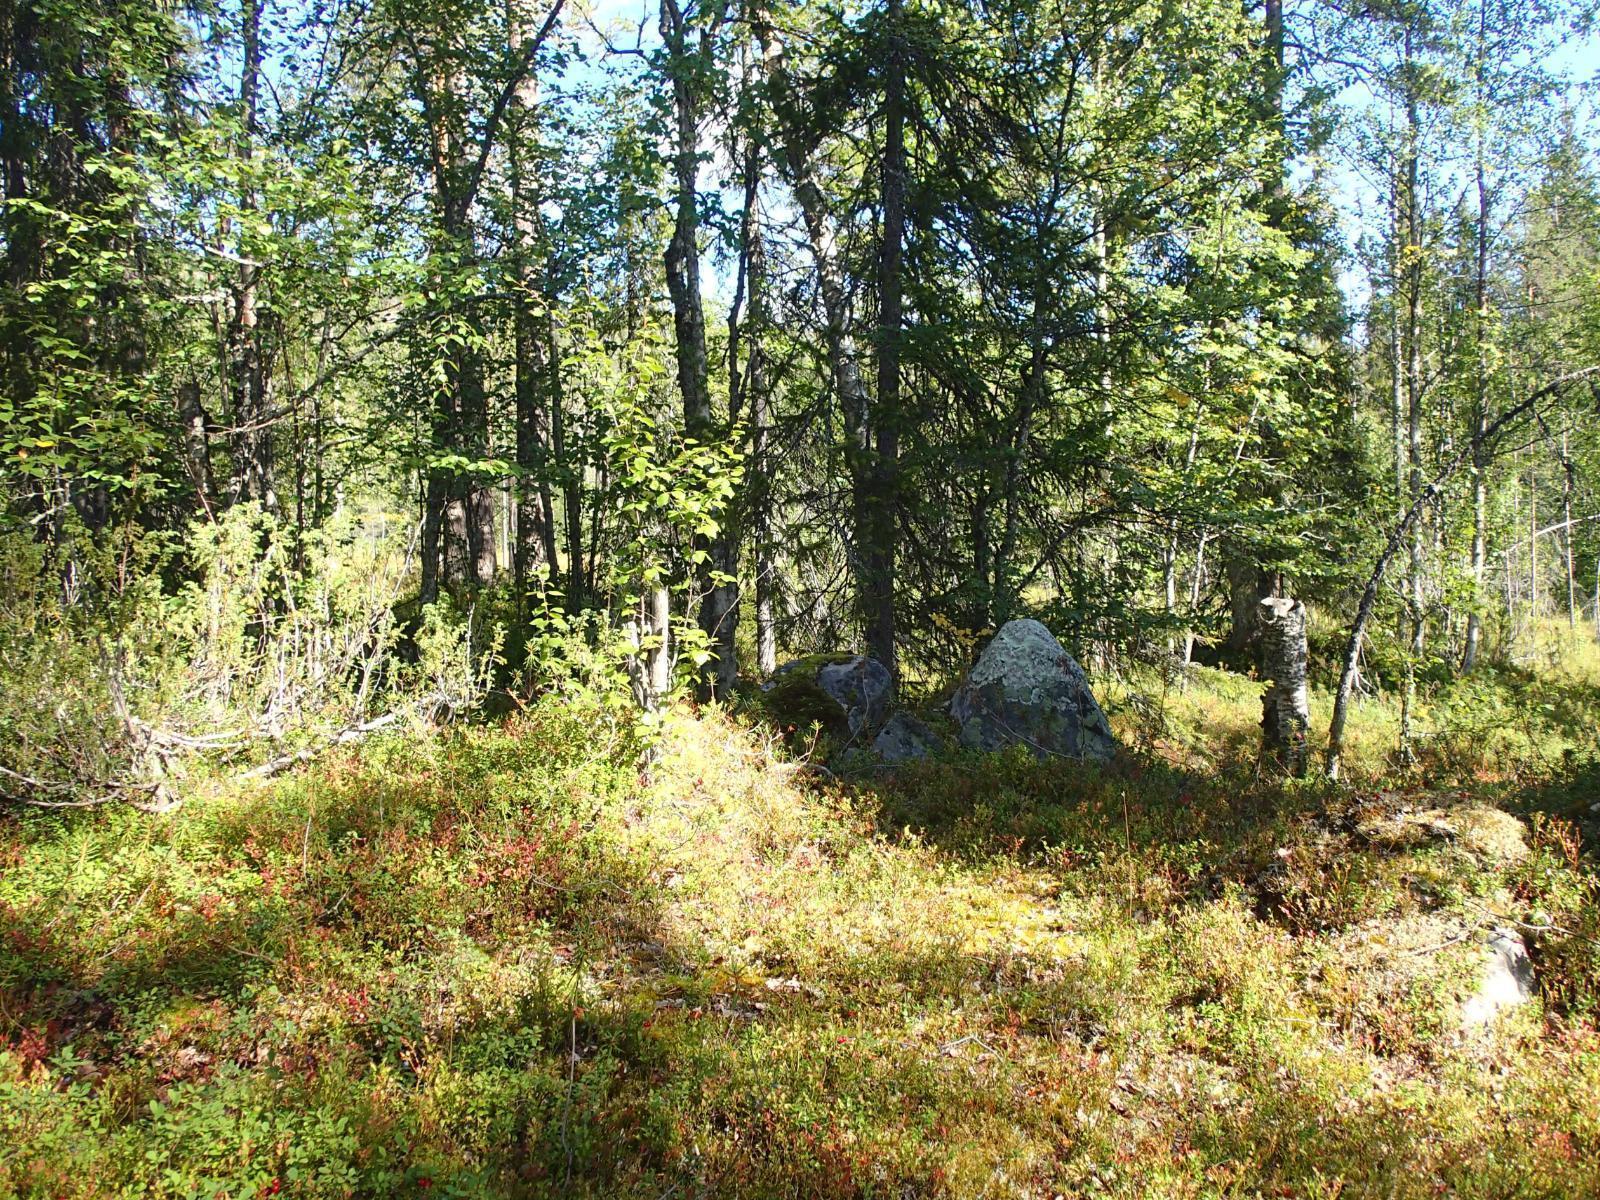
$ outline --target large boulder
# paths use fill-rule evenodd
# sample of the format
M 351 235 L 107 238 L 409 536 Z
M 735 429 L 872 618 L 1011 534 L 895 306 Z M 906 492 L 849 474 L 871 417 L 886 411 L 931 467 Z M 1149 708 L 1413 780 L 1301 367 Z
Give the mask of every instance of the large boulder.
M 961 744 L 975 749 L 996 750 L 1015 743 L 1027 745 L 1038 758 L 1053 756 L 1109 761 L 1115 754 L 1116 744 L 1105 715 L 1094 698 L 1084 671 L 1041 623 L 1027 618 L 1007 622 L 990 642 L 951 700 L 950 711 L 959 728 Z
M 765 688 L 768 708 L 783 721 L 803 728 L 814 721 L 854 739 L 880 726 L 888 712 L 893 686 L 889 670 L 876 659 L 858 655 L 816 655 L 786 663 L 777 670 Z

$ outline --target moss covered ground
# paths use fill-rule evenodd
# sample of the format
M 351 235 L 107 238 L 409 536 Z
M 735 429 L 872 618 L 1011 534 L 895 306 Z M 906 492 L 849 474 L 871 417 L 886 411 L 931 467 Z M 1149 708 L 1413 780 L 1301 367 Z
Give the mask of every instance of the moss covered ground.
M 1421 764 L 1398 774 L 1387 763 L 1395 713 L 1371 699 L 1355 715 L 1353 781 L 1342 790 L 1265 778 L 1254 765 L 1255 684 L 1220 672 L 1120 681 L 1103 694 L 1127 753 L 1106 769 L 1013 756 L 961 756 L 843 780 L 795 766 L 777 731 L 722 710 L 674 711 L 647 782 L 631 734 L 582 704 L 543 704 L 504 722 L 341 750 L 274 784 L 199 788 L 174 812 L 11 813 L 0 819 L 0 1196 L 65 1196 L 994 1197 L 1600 1196 L 1600 1000 L 1596 868 L 1584 821 L 1600 794 L 1595 757 L 1600 678 L 1572 671 L 1489 675 L 1431 698 Z M 1522 930 L 1537 970 L 1537 997 L 1483 1029 L 1463 1030 L 1459 1007 L 1495 925 Z

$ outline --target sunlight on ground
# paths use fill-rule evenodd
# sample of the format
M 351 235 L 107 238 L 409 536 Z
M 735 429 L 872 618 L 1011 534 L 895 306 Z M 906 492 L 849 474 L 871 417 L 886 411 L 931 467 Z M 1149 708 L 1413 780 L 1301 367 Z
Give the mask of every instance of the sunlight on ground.
M 1594 889 L 1558 823 L 1511 821 L 1494 806 L 1518 797 L 1484 784 L 1407 799 L 1258 780 L 1250 760 L 1253 684 L 1202 671 L 1156 708 L 1111 694 L 1122 737 L 1150 749 L 1104 771 L 1007 755 L 921 764 L 845 786 L 788 761 L 773 736 L 717 713 L 672 715 L 650 783 L 640 787 L 629 742 L 598 714 L 544 707 L 503 727 L 341 756 L 272 789 L 195 800 L 174 815 L 7 819 L 0 903 L 7 925 L 0 970 L 11 1047 L 0 1056 L 0 1188 L 22 1195 L 597 1195 L 858 1196 L 1591 1195 L 1600 1183 L 1600 1060 L 1591 941 L 1535 943 L 1545 996 L 1482 1032 L 1463 1030 L 1460 1013 L 1496 918 L 1593 925 Z M 1561 734 L 1554 725 L 1521 733 L 1538 756 Z M 1387 717 L 1374 703 L 1362 745 L 1380 745 Z

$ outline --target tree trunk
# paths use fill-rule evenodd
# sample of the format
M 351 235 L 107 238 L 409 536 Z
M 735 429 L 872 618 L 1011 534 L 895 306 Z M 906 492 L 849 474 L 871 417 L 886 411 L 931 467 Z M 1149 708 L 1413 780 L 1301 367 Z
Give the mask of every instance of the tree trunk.
M 536 315 L 526 310 L 527 300 L 519 298 L 514 323 L 514 386 L 516 413 L 516 457 L 518 472 L 514 499 L 515 521 L 512 550 L 519 601 L 526 596 L 539 567 L 556 568 L 551 496 L 547 471 L 548 455 L 544 435 L 544 415 L 541 400 L 548 375 L 538 350 L 543 341 L 538 337 Z
M 651 584 L 637 602 L 635 614 L 629 619 L 627 632 L 634 649 L 628 663 L 635 702 L 643 711 L 655 711 L 670 693 L 672 664 L 670 622 L 670 594 L 666 584 Z
M 1307 680 L 1308 657 L 1305 607 L 1300 601 L 1287 598 L 1270 598 L 1260 601 L 1257 617 L 1259 667 L 1262 680 L 1267 684 L 1263 697 L 1263 759 L 1277 762 L 1292 777 L 1304 777 L 1308 764 L 1307 730 L 1310 722 Z
M 770 446 L 773 417 L 764 341 L 769 319 L 766 297 L 766 264 L 765 245 L 756 212 L 756 195 L 751 194 L 747 239 L 750 347 L 742 386 L 749 398 L 752 438 L 748 505 L 755 577 L 755 610 L 757 670 L 766 677 L 777 667 L 774 616 L 777 565 L 773 540 L 773 463 Z
M 1419 172 L 1419 107 L 1415 86 L 1408 75 L 1406 106 L 1405 214 L 1407 239 L 1406 343 L 1407 471 L 1407 501 L 1414 505 L 1420 497 L 1422 485 L 1422 453 L 1423 398 L 1421 336 L 1422 271 Z M 1402 703 L 1399 753 L 1403 764 L 1413 759 L 1412 739 L 1416 697 L 1416 673 L 1425 648 L 1422 522 L 1416 519 L 1409 530 L 1407 589 L 1409 638 Z M 1409 27 L 1406 34 L 1405 57 L 1409 65 L 1412 54 L 1412 36 Z
M 666 279 L 673 307 L 678 381 L 683 404 L 686 435 L 700 441 L 708 439 L 713 429 L 700 283 L 697 200 L 699 111 L 694 74 L 696 56 L 690 49 L 686 24 L 676 0 L 661 0 L 660 31 L 667 48 L 674 117 L 674 142 L 675 212 L 673 232 L 665 254 Z
M 744 385 L 749 394 L 752 433 L 751 452 L 752 484 L 748 493 L 754 571 L 756 664 L 761 676 L 770 676 L 777 667 L 776 604 L 778 592 L 778 570 L 773 517 L 775 463 L 772 456 L 773 404 L 766 355 L 766 334 L 771 320 L 767 304 L 767 273 L 766 246 L 758 218 L 759 184 L 764 157 L 760 146 L 751 145 L 752 173 L 747 211 L 752 223 L 745 243 L 749 259 L 751 345 Z M 770 35 L 763 18 L 756 12 L 755 33 L 759 53 L 758 70 L 761 81 L 770 85 L 772 74 L 768 60 Z M 822 215 L 817 211 L 805 221 L 807 228 Z
M 572 459 L 565 401 L 563 364 L 559 332 L 553 307 L 547 305 L 543 322 L 554 457 L 564 474 L 563 499 L 567 564 L 567 604 L 570 612 L 580 611 L 586 602 L 583 543 L 583 501 L 584 463 Z
M 752 537 L 754 548 L 756 604 L 755 610 L 757 669 L 764 676 L 770 676 L 777 666 L 775 603 L 777 591 L 777 561 L 773 542 L 772 503 L 772 464 L 769 445 L 772 425 L 771 402 L 763 361 L 752 361 L 749 385 L 752 389 L 753 468 L 758 480 L 752 506 Z
M 1175 657 L 1177 653 L 1175 633 L 1177 616 L 1177 565 L 1179 549 L 1179 531 L 1175 523 L 1163 551 L 1163 579 L 1164 611 L 1169 623 L 1167 650 L 1169 657 Z M 1197 457 L 1203 414 L 1203 406 L 1197 405 L 1184 462 L 1185 478 L 1193 468 Z M 1183 663 L 1187 666 L 1190 637 L 1186 633 Z
M 256 501 L 269 511 L 276 511 L 278 501 L 274 490 L 272 428 L 267 409 L 265 360 L 262 349 L 258 307 L 260 266 L 241 252 L 237 276 L 234 312 L 231 326 L 233 462 L 229 496 L 230 502 Z M 240 93 L 242 124 L 238 153 L 244 177 L 239 198 L 241 212 L 248 217 L 258 206 L 252 178 L 257 130 L 262 56 L 260 26 L 262 0 L 243 0 Z
M 178 414 L 182 431 L 185 467 L 202 509 L 209 513 L 212 509 L 215 492 L 210 456 L 206 414 L 202 405 L 199 382 L 188 378 L 178 388 Z
M 698 251 L 698 182 L 700 99 L 697 75 L 707 45 L 704 31 L 699 49 L 691 48 L 687 23 L 676 0 L 660 0 L 660 28 L 671 85 L 674 128 L 673 166 L 676 186 L 674 228 L 664 256 L 666 279 L 673 308 L 677 377 L 682 400 L 686 438 L 705 445 L 715 438 L 709 379 Z M 693 548 L 705 558 L 692 572 L 691 602 L 700 600 L 699 623 L 719 658 L 704 684 L 714 694 L 726 671 L 737 672 L 729 620 L 731 610 L 725 590 L 712 582 L 712 571 L 727 567 L 704 536 L 696 535 Z
M 1575 633 L 1577 626 L 1576 580 L 1573 547 L 1573 533 L 1572 500 L 1575 483 L 1574 465 L 1569 452 L 1568 430 L 1564 426 L 1560 446 L 1561 463 L 1563 471 L 1563 544 L 1569 630 Z
M 766 463 L 765 402 L 754 394 L 766 387 L 763 357 L 764 321 L 764 260 L 757 220 L 761 159 L 753 144 L 745 148 L 744 193 L 739 232 L 739 267 L 734 299 L 728 313 L 728 429 L 730 437 L 748 400 L 751 410 L 754 441 L 761 440 L 759 457 L 754 451 L 742 492 L 723 519 L 712 544 L 711 561 L 719 576 L 701 608 L 701 624 L 710 640 L 716 663 L 710 680 L 714 697 L 730 695 L 738 682 L 737 647 L 740 593 L 737 577 L 742 526 L 748 517 L 755 532 L 764 539 L 771 537 L 763 517 L 756 517 L 755 509 L 765 509 L 767 488 L 761 474 L 770 464 Z M 747 331 L 751 337 L 747 362 L 741 366 L 742 339 Z M 748 321 L 741 324 L 741 306 L 748 295 Z
M 456 192 L 461 147 L 458 133 L 442 112 L 453 110 L 460 83 L 448 69 L 417 63 L 417 89 L 428 124 L 435 228 L 435 253 L 441 261 L 460 252 L 469 206 Z M 465 497 L 462 478 L 455 469 L 429 465 L 424 501 L 420 598 L 425 605 L 436 600 L 442 585 L 459 585 L 464 579 L 467 566 Z M 462 451 L 461 357 L 459 349 L 449 353 L 448 366 L 435 386 L 428 449 L 434 453 Z M 452 290 L 447 278 L 434 278 L 428 299 L 430 315 L 450 319 L 441 309 Z M 420 347 L 422 376 L 432 378 L 435 371 L 433 346 Z
M 467 558 L 464 574 L 469 581 L 481 586 L 492 585 L 496 572 L 493 484 L 478 469 L 463 478 L 463 512 Z M 491 455 L 489 416 L 482 358 L 475 346 L 458 351 L 458 382 L 465 452 L 476 461 L 484 461 Z
M 520 54 L 502 91 L 480 121 L 473 119 L 463 83 L 461 61 L 447 44 L 430 48 L 436 53 L 412 57 L 413 95 L 427 128 L 437 245 L 433 248 L 441 258 L 454 259 L 456 268 L 472 265 L 476 256 L 471 215 L 487 166 L 508 115 L 514 124 L 520 111 L 517 90 L 531 77 L 539 48 L 556 27 L 565 0 L 553 0 L 538 31 L 528 37 L 529 23 L 512 20 Z M 458 537 L 444 536 L 444 566 L 482 585 L 492 582 L 496 569 L 493 482 L 477 470 L 471 476 L 432 468 L 425 501 L 421 598 L 426 602 L 437 597 L 440 539 L 430 535 L 430 527 L 452 526 Z M 446 379 L 438 389 L 431 449 L 450 451 L 481 463 L 490 451 L 489 409 L 479 337 L 482 321 L 476 309 L 447 315 L 463 319 L 470 337 L 456 336 Z M 448 502 L 453 511 L 447 515 L 439 509 Z M 442 287 L 441 296 L 451 295 L 454 289 Z M 446 42 L 458 32 L 447 28 Z M 452 552 L 452 539 L 462 548 Z
M 866 592 L 863 603 L 869 651 L 897 678 L 895 607 L 896 516 L 901 392 L 902 268 L 905 216 L 906 167 L 904 123 L 905 53 L 902 30 L 902 0 L 890 0 L 885 11 L 890 33 L 884 102 L 884 142 L 881 167 L 882 237 L 879 256 L 879 299 L 877 392 L 874 415 L 875 448 L 871 463 L 871 496 L 864 539 Z
M 1261 569 L 1253 556 L 1236 555 L 1227 561 L 1225 570 L 1229 587 L 1230 609 L 1230 629 L 1225 648 L 1234 655 L 1242 655 L 1250 651 L 1257 632 L 1255 624 L 1263 600 L 1273 595 L 1276 582 L 1275 577 Z
M 442 555 L 444 509 L 446 501 L 447 484 L 442 472 L 434 468 L 425 468 L 425 480 L 423 488 L 420 545 L 420 577 L 419 600 L 423 606 L 436 602 L 440 589 L 440 572 Z
M 452 585 L 458 587 L 467 583 L 472 563 L 469 525 L 468 498 L 464 480 L 457 478 L 456 492 L 446 504 L 443 523 L 444 545 L 443 555 L 445 579 Z
M 1529 615 L 1531 650 L 1536 650 L 1538 637 L 1539 607 L 1539 584 L 1537 572 L 1538 507 L 1537 486 L 1537 461 L 1530 460 L 1528 473 L 1529 523 L 1530 528 L 1528 571 L 1529 595 Z
M 1048 350 L 1042 329 L 1043 306 L 1048 302 L 1036 289 L 1031 320 L 1033 347 L 1021 382 L 1019 410 L 1007 453 L 1003 485 L 1003 523 L 1000 544 L 994 561 L 990 622 L 997 627 L 1010 619 L 1017 602 L 1010 582 L 1019 538 L 1024 465 L 1031 441 L 1035 415 L 1043 406 L 1048 365 Z M 976 573 L 979 580 L 986 577 L 980 562 Z
M 1389 376 L 1391 440 L 1393 468 L 1394 505 L 1397 516 L 1407 510 L 1404 380 L 1405 341 L 1402 330 L 1401 309 L 1404 292 L 1404 249 L 1406 237 L 1402 222 L 1402 168 L 1399 161 L 1393 161 L 1390 178 L 1389 211 L 1391 234 L 1388 320 L 1389 338 Z M 1404 638 L 1406 631 L 1407 615 L 1403 605 L 1398 615 L 1397 636 Z
M 1487 158 L 1484 132 L 1480 124 L 1476 137 L 1475 178 L 1477 217 L 1475 233 L 1474 312 L 1473 326 L 1475 350 L 1471 480 L 1473 503 L 1473 529 L 1470 566 L 1474 592 L 1472 605 L 1468 615 L 1460 673 L 1471 673 L 1478 659 L 1482 638 L 1482 614 L 1487 554 L 1487 489 L 1480 442 L 1488 408 L 1487 282 L 1491 199 L 1487 183 Z M 1484 104 L 1484 72 L 1486 68 L 1485 25 L 1488 10 L 1480 8 L 1476 82 L 1478 103 Z
M 1198 612 L 1201 596 L 1205 583 L 1205 571 L 1206 551 L 1210 541 L 1209 533 L 1202 531 L 1197 541 L 1194 563 L 1190 578 L 1188 609 L 1191 623 L 1185 628 L 1182 664 L 1187 667 L 1194 663 L 1194 650 L 1197 638 L 1193 621 Z
M 536 130 L 537 79 L 530 70 L 512 91 L 507 122 L 508 162 L 511 190 L 514 266 L 516 282 L 513 323 L 517 479 L 515 489 L 515 526 L 512 551 L 519 604 L 525 603 L 534 577 L 541 565 L 555 571 L 557 565 L 548 469 L 547 416 L 543 402 L 548 382 L 548 365 L 543 361 L 539 306 L 553 299 L 540 285 L 534 266 L 540 255 L 537 190 L 531 178 L 537 166 L 529 149 Z M 508 0 L 508 26 L 513 52 L 522 50 L 535 31 L 525 0 Z

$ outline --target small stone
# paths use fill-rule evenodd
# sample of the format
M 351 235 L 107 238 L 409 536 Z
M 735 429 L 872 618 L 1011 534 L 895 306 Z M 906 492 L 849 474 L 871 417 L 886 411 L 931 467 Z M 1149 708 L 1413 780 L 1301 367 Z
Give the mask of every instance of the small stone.
M 1533 976 L 1532 965 L 1522 938 L 1515 931 L 1502 927 L 1494 930 L 1486 944 L 1488 955 L 1477 991 L 1467 999 L 1462 1008 L 1462 1024 L 1468 1028 L 1487 1026 L 1502 1012 L 1526 1003 L 1533 993 Z

